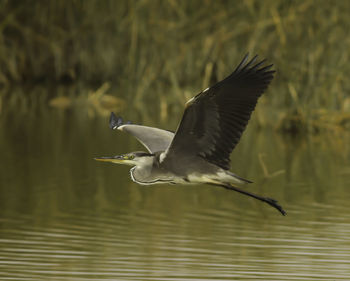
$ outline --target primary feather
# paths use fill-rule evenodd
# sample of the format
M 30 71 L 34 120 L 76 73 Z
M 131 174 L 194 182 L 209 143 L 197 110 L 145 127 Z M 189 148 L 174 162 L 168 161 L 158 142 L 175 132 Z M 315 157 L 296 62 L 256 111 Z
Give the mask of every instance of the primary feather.
M 193 155 L 197 155 L 218 166 L 226 170 L 230 169 L 230 154 L 239 141 L 242 133 L 244 130 L 256 105 L 257 101 L 273 78 L 273 73 L 276 71 L 270 70 L 272 65 L 262 67 L 265 60 L 255 64 L 257 56 L 248 62 L 248 56 L 247 54 L 232 74 L 216 84 L 200 93 L 189 101 L 186 106 L 183 116 L 173 139 L 167 151 L 166 158 L 176 157 L 180 154 Z

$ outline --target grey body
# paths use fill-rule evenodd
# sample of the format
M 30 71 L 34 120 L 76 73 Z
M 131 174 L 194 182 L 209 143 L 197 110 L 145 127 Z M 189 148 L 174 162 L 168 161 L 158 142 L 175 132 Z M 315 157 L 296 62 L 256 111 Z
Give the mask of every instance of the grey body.
M 266 197 L 259 196 L 238 188 L 234 184 L 250 183 L 250 181 L 237 176 L 230 171 L 230 154 L 239 141 L 259 98 L 273 78 L 274 71 L 270 70 L 273 65 L 263 66 L 264 60 L 256 64 L 257 55 L 249 62 L 247 54 L 233 73 L 221 81 L 201 92 L 187 102 L 183 116 L 175 133 L 156 128 L 125 123 L 112 112 L 110 119 L 110 128 L 128 132 L 136 138 L 144 145 L 148 152 L 134 152 L 119 156 L 95 158 L 97 160 L 132 165 L 130 176 L 134 182 L 145 185 L 164 183 L 181 184 L 194 184 L 203 183 L 220 186 L 249 196 L 267 203 L 277 209 L 284 215 L 285 211 L 278 205 L 276 200 Z
M 159 151 L 153 156 L 145 157 L 140 164 L 132 168 L 130 172 L 131 177 L 134 182 L 145 185 L 167 183 L 192 184 L 205 182 L 210 183 L 224 182 L 227 183 L 247 183 L 249 181 L 239 177 L 232 173 L 206 161 L 203 158 L 194 156 L 183 156 L 182 159 L 187 165 L 182 165 L 173 159 L 165 158 L 166 151 Z M 211 171 L 210 175 L 207 171 Z M 160 160 L 164 157 L 163 161 Z

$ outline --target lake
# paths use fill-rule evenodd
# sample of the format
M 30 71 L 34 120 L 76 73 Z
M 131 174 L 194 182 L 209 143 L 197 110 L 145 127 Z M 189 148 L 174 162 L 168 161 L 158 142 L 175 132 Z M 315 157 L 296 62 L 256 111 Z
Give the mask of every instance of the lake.
M 129 167 L 93 161 L 96 156 L 109 156 L 142 149 L 141 145 L 129 135 L 108 129 L 108 116 L 91 118 L 82 110 L 66 110 L 47 109 L 29 114 L 6 114 L 0 120 L 0 149 L 1 153 L 0 190 L 0 280 L 268 280 L 350 280 L 350 137 L 344 131 L 310 136 L 287 136 L 254 126 L 249 127 L 232 155 L 232 172 L 255 182 L 243 187 L 250 191 L 277 199 L 287 212 L 285 217 L 269 206 L 256 200 L 222 188 L 204 185 L 192 186 L 163 185 L 141 186 L 130 181 Z M 144 118 L 145 125 L 175 129 L 180 116 L 166 121 Z M 136 114 L 130 113 L 134 121 L 143 121 Z

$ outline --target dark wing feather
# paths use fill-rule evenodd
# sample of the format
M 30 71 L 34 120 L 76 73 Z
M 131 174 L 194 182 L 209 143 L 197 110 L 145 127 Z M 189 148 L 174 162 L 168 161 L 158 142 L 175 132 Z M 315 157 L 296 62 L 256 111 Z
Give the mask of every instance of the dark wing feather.
M 257 101 L 273 78 L 274 71 L 270 70 L 272 64 L 262 68 L 265 60 L 255 64 L 257 56 L 248 62 L 248 56 L 247 54 L 233 73 L 220 82 L 200 93 L 187 103 L 182 119 L 176 132 L 173 140 L 168 149 L 166 156 L 169 160 L 173 157 L 189 155 L 197 155 L 218 166 L 224 169 L 230 169 L 230 154 L 239 141 L 242 133 L 244 130 L 256 105 Z

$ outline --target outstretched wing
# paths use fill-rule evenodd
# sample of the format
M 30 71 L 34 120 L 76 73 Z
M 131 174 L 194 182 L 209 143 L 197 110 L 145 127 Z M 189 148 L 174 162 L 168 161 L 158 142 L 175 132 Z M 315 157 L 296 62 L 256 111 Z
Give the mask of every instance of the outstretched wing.
M 266 60 L 256 63 L 257 56 L 248 62 L 248 53 L 232 74 L 216 84 L 200 93 L 196 96 L 187 102 L 184 114 L 164 159 L 174 159 L 180 155 L 197 155 L 222 168 L 228 170 L 230 167 L 230 154 L 238 142 L 245 128 L 256 105 L 257 101 L 273 78 L 274 71 L 270 70 L 273 65 L 263 66 Z
M 142 144 L 143 144 L 150 153 L 154 153 L 160 151 L 165 151 L 169 146 L 172 141 L 174 134 L 173 132 L 168 131 L 156 128 L 132 124 L 128 123 L 123 123 L 122 117 L 117 117 L 112 111 L 109 122 L 110 129 L 118 129 L 122 131 L 126 131 L 132 135 Z

